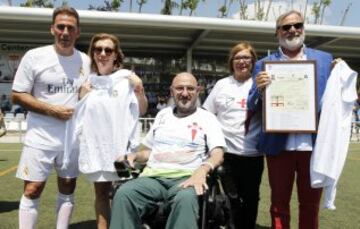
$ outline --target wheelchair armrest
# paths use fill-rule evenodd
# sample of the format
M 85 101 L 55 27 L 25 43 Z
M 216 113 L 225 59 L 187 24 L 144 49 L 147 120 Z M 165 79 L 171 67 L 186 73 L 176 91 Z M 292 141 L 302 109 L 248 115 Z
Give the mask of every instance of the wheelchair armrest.
M 214 172 L 218 175 L 217 176 L 221 177 L 225 174 L 225 170 L 223 166 L 221 165 L 217 167 Z
M 115 169 L 117 173 L 120 178 L 137 178 L 145 167 L 145 164 L 135 163 L 135 167 L 131 167 L 127 159 L 122 161 L 115 161 L 114 164 Z
M 225 174 L 225 170 L 223 166 L 221 165 L 217 167 L 212 171 L 208 174 L 207 179 L 207 183 L 209 188 L 205 193 L 205 195 L 209 202 L 213 202 L 211 201 L 215 198 L 216 188 L 218 185 L 217 183 L 220 178 Z
M 214 170 L 209 173 L 207 179 L 207 183 L 211 185 L 212 184 L 218 179 L 222 177 L 223 177 L 224 173 L 225 175 L 225 170 L 223 166 L 221 165 L 217 167 Z

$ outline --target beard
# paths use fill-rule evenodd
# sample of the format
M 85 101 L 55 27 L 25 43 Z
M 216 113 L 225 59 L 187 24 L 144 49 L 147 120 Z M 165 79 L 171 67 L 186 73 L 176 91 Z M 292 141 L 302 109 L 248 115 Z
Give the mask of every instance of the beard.
M 291 51 L 293 51 L 301 47 L 304 43 L 305 38 L 305 34 L 303 33 L 298 36 L 294 36 L 293 38 L 285 38 L 281 37 L 279 40 L 279 42 L 280 46 L 285 48 Z

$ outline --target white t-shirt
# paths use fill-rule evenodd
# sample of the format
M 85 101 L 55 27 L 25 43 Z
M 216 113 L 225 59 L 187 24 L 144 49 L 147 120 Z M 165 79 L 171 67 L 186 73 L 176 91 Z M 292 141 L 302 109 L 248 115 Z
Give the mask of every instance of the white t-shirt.
M 70 147 L 76 138 L 76 134 L 79 133 L 79 140 L 80 144 L 79 151 L 79 168 L 82 173 L 92 173 L 101 171 L 114 172 L 113 162 L 121 155 L 129 152 L 135 148 L 138 144 L 137 128 L 139 113 L 138 102 L 133 88 L 130 84 L 128 78 L 133 72 L 123 69 L 106 76 L 99 76 L 95 74 L 90 74 L 89 79 L 93 89 L 80 101 L 76 107 L 76 113 L 72 119 L 67 124 L 68 136 L 70 137 L 67 141 L 66 147 Z M 71 149 L 65 151 L 71 153 Z M 69 157 L 64 156 L 65 160 Z
M 87 55 L 75 49 L 73 55 L 69 56 L 62 56 L 57 54 L 53 45 L 46 46 L 33 49 L 27 52 L 22 59 L 16 73 L 12 89 L 13 91 L 29 93 L 39 100 L 48 103 L 56 105 L 64 105 L 73 108 L 78 100 L 78 92 L 79 88 L 89 74 L 90 66 L 90 62 Z M 39 149 L 59 151 L 63 150 L 63 146 L 65 130 L 65 121 L 60 120 L 49 116 L 29 111 L 27 118 L 27 131 L 23 144 Z
M 174 107 L 167 107 L 159 112 L 156 117 L 153 125 L 143 141 L 143 144 L 152 150 L 148 161 L 147 166 L 153 169 L 165 169 L 195 171 L 208 156 L 206 153 L 207 148 L 210 151 L 216 147 L 221 147 L 225 148 L 226 144 L 219 124 L 215 116 L 211 113 L 201 108 L 199 108 L 192 114 L 186 117 L 180 118 L 176 117 L 173 113 Z
M 313 153 L 311 158 L 310 167 L 311 183 L 312 187 L 324 187 L 324 208 L 335 209 L 334 203 L 336 191 L 336 186 L 346 160 L 350 137 L 352 111 L 353 105 L 357 98 L 356 83 L 357 77 L 357 73 L 350 69 L 344 61 L 337 63 L 332 71 L 327 83 L 323 98 L 322 110 L 319 123 L 319 129 Z
M 313 147 L 312 138 L 311 134 L 293 133 L 289 133 L 288 136 L 285 148 L 285 150 L 290 151 L 312 151 Z M 280 55 L 281 53 L 281 60 L 291 60 L 288 56 L 284 54 L 281 48 L 281 47 L 278 48 Z M 298 58 L 297 60 L 307 60 L 307 56 L 304 52 L 303 55 Z M 305 45 L 304 44 L 303 47 L 303 51 L 305 47 Z
M 161 103 L 159 102 L 156 107 L 158 111 L 159 109 L 159 111 L 167 107 L 167 104 L 165 103 Z
M 128 78 L 133 72 L 123 69 L 108 76 L 101 76 L 91 75 L 90 79 L 92 86 L 95 90 L 93 90 L 89 93 L 86 104 L 87 110 L 84 120 L 80 137 L 80 144 L 79 167 L 80 171 L 84 173 L 90 173 L 100 171 L 106 171 L 110 172 L 114 171 L 113 161 L 121 155 L 127 153 L 138 146 L 138 140 L 136 136 L 137 126 L 139 115 L 139 111 L 138 102 L 132 86 L 131 88 Z
M 228 153 L 247 156 L 255 156 L 260 155 L 256 148 L 259 134 L 261 130 L 260 120 L 258 116 L 252 116 L 248 132 L 245 136 L 245 124 L 247 109 L 247 99 L 249 91 L 252 85 L 252 78 L 250 78 L 244 82 L 237 81 L 233 76 L 229 76 L 229 77 L 222 79 L 217 82 L 209 95 L 203 105 L 204 108 L 216 115 L 221 125 L 226 141 L 228 149 Z

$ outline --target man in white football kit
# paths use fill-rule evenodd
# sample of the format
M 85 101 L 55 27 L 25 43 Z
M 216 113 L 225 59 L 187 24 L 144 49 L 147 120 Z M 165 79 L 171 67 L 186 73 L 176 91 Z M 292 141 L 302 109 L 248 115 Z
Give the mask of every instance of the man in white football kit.
M 74 48 L 75 43 L 80 34 L 79 17 L 75 9 L 67 7 L 62 7 L 54 10 L 52 20 L 51 33 L 54 37 L 54 44 L 33 49 L 27 52 L 23 58 L 16 73 L 13 85 L 12 100 L 27 109 L 29 113 L 27 117 L 28 127 L 24 142 L 24 146 L 16 176 L 24 181 L 24 192 L 20 201 L 19 212 L 19 228 L 35 228 L 38 216 L 38 208 L 40 196 L 45 186 L 46 181 L 53 167 L 57 170 L 59 191 L 57 199 L 57 228 L 67 228 L 69 223 L 74 203 L 73 193 L 75 188 L 78 172 L 77 157 L 70 160 L 72 164 L 66 169 L 61 169 L 64 145 L 65 123 L 73 114 L 73 108 L 78 100 L 78 90 L 88 74 L 90 69 L 88 56 Z

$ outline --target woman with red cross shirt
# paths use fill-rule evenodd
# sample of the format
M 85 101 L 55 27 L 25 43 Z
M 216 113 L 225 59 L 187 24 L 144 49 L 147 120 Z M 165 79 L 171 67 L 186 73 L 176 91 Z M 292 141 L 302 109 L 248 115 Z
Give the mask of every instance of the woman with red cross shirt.
M 226 141 L 228 149 L 224 156 L 224 161 L 225 175 L 223 180 L 224 184 L 224 189 L 230 200 L 232 218 L 230 228 L 234 228 L 251 229 L 255 228 L 258 208 L 259 196 L 259 189 L 263 170 L 264 162 L 263 155 L 257 151 L 256 146 L 260 129 L 260 122 L 259 117 L 249 115 L 246 104 L 249 91 L 253 82 L 251 76 L 252 71 L 257 57 L 254 49 L 249 42 L 240 42 L 231 49 L 228 61 L 229 69 L 232 75 L 218 81 L 204 103 L 203 107 L 216 115 L 221 125 Z

